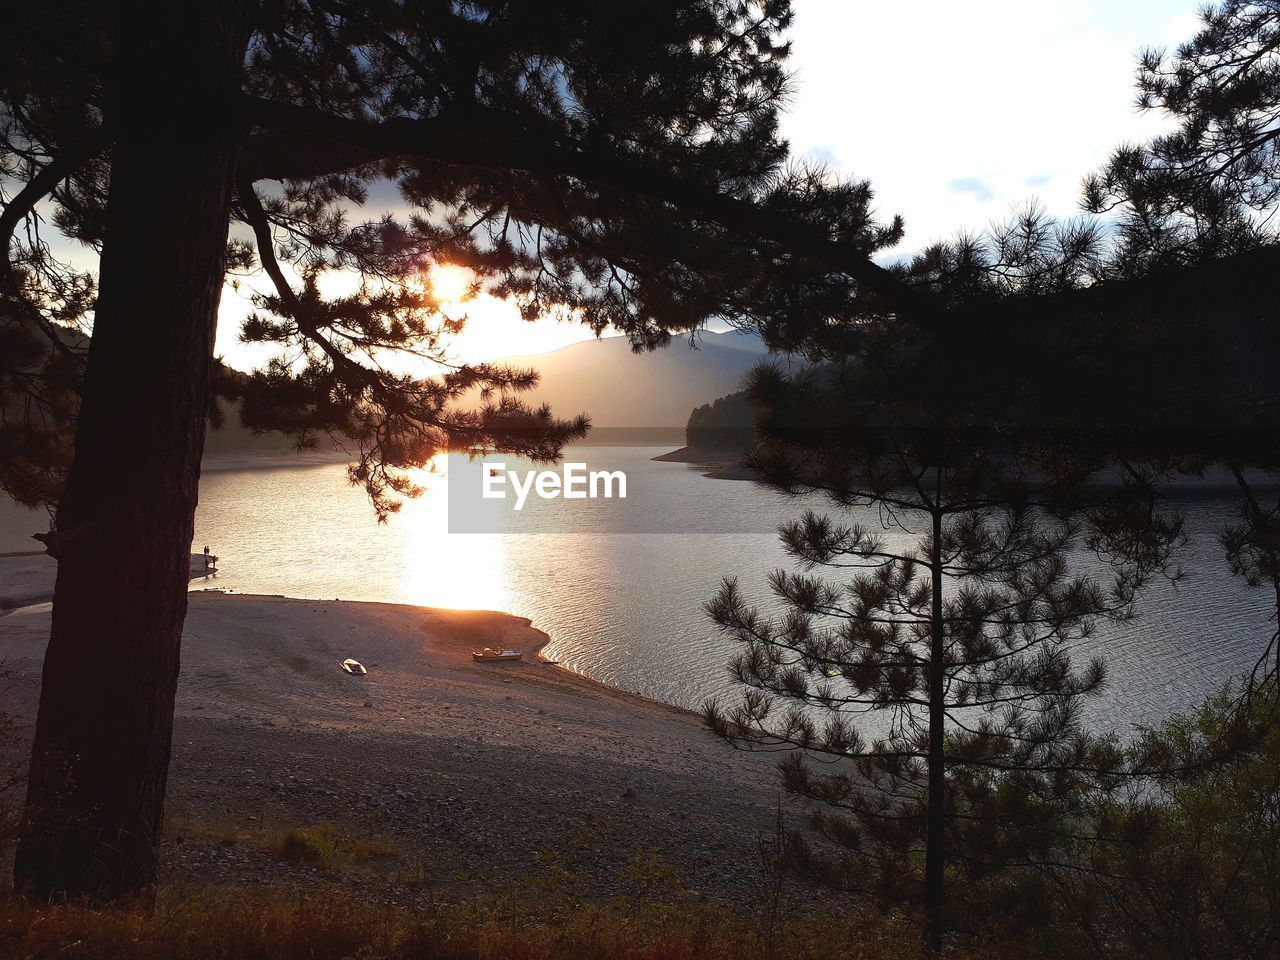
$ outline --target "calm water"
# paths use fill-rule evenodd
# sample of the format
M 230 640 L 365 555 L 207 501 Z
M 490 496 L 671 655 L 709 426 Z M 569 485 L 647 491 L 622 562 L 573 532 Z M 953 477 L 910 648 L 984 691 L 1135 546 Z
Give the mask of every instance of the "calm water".
M 737 576 L 746 592 L 765 600 L 767 574 L 787 562 L 773 530 L 805 506 L 747 482 L 710 480 L 686 464 L 653 462 L 660 447 L 579 447 L 570 458 L 628 473 L 627 501 L 528 502 L 520 529 L 545 532 L 449 534 L 446 482 L 429 478 L 429 491 L 384 525 L 377 524 L 363 492 L 346 484 L 342 465 L 207 472 L 202 481 L 195 550 L 207 543 L 222 560 L 214 586 L 247 592 L 503 610 L 528 617 L 553 638 L 546 655 L 590 677 L 675 704 L 695 708 L 709 696 L 732 691 L 724 670 L 734 645 L 716 636 L 701 608 L 724 576 Z M 1268 593 L 1243 587 L 1225 568 L 1215 534 L 1235 514 L 1231 500 L 1198 499 L 1185 505 L 1191 542 L 1181 559 L 1189 575 L 1175 587 L 1164 583 L 1150 589 L 1136 621 L 1119 627 L 1102 627 L 1080 652 L 1102 653 L 1110 667 L 1111 689 L 1092 712 L 1109 726 L 1151 721 L 1202 696 L 1250 666 L 1271 632 Z M 555 510 L 574 509 L 572 525 Z

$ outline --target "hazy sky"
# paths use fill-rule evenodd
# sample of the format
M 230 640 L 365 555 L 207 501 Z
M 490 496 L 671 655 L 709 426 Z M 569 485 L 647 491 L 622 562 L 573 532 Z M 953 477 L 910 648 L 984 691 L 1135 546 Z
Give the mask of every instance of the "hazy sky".
M 977 230 L 1035 196 L 1055 215 L 1070 216 L 1078 210 L 1079 184 L 1121 141 L 1144 139 L 1160 122 L 1133 109 L 1135 54 L 1146 45 L 1173 46 L 1195 33 L 1198 0 L 984 0 L 964 3 L 937 0 L 891 3 L 856 0 L 796 0 L 793 36 L 794 102 L 782 126 L 796 153 L 825 159 L 844 172 L 871 179 L 880 212 L 904 215 L 908 232 L 901 250 L 912 251 L 963 228 Z
M 797 155 L 821 158 L 843 172 L 871 179 L 880 212 L 905 216 L 907 231 L 899 256 L 962 230 L 975 231 L 1035 198 L 1057 217 L 1077 214 L 1081 178 L 1104 162 L 1118 142 L 1143 139 L 1159 128 L 1159 118 L 1139 115 L 1133 106 L 1135 57 L 1145 45 L 1172 46 L 1194 34 L 1198 0 L 1014 0 L 874 2 L 867 0 L 796 0 L 792 68 L 796 75 L 793 97 L 782 126 Z M 483 297 L 469 306 L 470 324 L 455 345 L 455 358 L 471 361 L 548 351 L 591 336 L 583 328 L 546 321 L 524 324 L 510 304 Z M 235 341 L 248 301 L 228 290 L 224 298 L 218 345 L 232 365 L 245 366 L 254 356 Z

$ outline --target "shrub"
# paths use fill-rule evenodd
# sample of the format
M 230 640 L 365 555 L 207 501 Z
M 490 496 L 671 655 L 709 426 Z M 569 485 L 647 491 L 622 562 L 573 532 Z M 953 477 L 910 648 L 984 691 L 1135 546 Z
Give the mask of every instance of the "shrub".
M 266 846 L 275 857 L 286 861 L 320 866 L 331 869 L 347 866 L 360 865 L 394 856 L 395 849 L 380 839 L 343 836 L 334 824 L 322 824 L 307 828 L 288 828 L 266 838 Z

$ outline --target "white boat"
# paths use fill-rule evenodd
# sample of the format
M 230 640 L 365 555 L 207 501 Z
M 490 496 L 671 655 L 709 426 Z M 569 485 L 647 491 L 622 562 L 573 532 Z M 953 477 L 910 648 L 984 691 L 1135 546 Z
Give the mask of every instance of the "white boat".
M 520 660 L 522 657 L 522 651 L 515 650 L 495 649 L 487 647 L 480 651 L 476 651 L 472 653 L 473 660 L 480 662 L 487 661 L 509 661 Z
M 349 674 L 360 676 L 367 675 L 367 670 L 363 664 L 356 660 L 351 658 L 347 658 L 341 662 L 340 666 L 343 671 Z

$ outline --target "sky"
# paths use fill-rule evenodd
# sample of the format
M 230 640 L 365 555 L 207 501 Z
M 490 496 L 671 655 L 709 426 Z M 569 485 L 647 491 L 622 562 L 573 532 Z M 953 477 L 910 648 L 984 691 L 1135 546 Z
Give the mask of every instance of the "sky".
M 871 180 L 882 215 L 903 214 L 908 233 L 890 257 L 904 255 L 962 231 L 978 231 L 1034 199 L 1059 218 L 1079 214 L 1080 181 L 1103 163 L 1119 142 L 1144 140 L 1162 127 L 1160 117 L 1137 114 L 1132 80 L 1138 52 L 1146 46 L 1174 46 L 1195 33 L 1197 0 L 915 0 L 911 3 L 862 0 L 795 0 L 792 67 L 796 83 L 781 126 L 796 156 L 821 159 L 843 173 Z M 548 351 L 591 337 L 587 329 L 546 319 L 530 324 L 520 320 L 513 305 L 483 296 L 452 308 L 469 316 L 468 326 L 452 345 L 453 358 L 472 362 Z M 233 366 L 251 366 L 255 354 L 236 342 L 238 326 L 250 306 L 243 296 L 227 290 L 220 318 L 218 349 Z
M 903 214 L 908 232 L 899 252 L 908 253 L 963 230 L 977 231 L 1035 197 L 1057 217 L 1077 214 L 1082 177 L 1102 165 L 1118 143 L 1145 139 L 1162 127 L 1161 119 L 1135 110 L 1133 81 L 1137 53 L 1146 46 L 1173 47 L 1195 34 L 1199 0 L 985 0 L 961 3 L 936 0 L 890 3 L 861 0 L 796 0 L 793 44 L 794 96 L 781 126 L 796 155 L 818 158 L 846 173 L 870 180 L 882 215 Z

